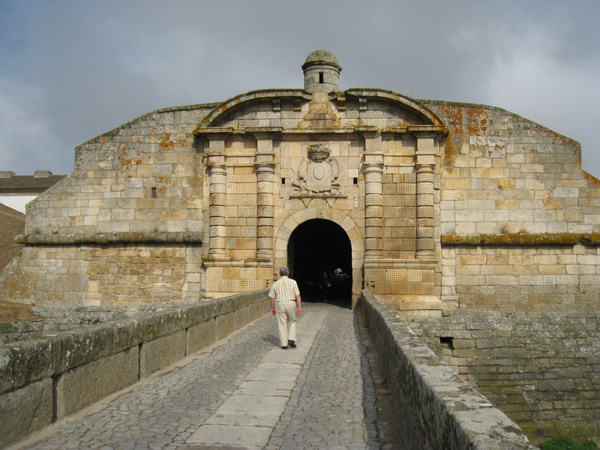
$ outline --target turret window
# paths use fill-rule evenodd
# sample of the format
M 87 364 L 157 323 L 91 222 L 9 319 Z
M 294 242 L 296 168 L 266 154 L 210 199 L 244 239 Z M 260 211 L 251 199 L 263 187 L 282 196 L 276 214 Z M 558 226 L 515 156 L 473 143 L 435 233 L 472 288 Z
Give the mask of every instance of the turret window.
M 319 72 L 319 84 L 324 84 L 324 76 L 323 72 Z

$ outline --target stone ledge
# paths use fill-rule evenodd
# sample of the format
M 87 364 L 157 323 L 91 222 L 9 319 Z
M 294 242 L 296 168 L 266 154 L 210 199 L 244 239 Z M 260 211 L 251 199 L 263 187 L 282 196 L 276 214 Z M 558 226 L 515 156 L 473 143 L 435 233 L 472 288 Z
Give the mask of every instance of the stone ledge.
M 15 239 L 16 243 L 28 245 L 71 245 L 94 244 L 129 243 L 154 244 L 174 243 L 195 244 L 202 244 L 201 233 L 197 232 L 112 232 L 110 233 L 85 233 L 63 234 L 46 234 L 30 233 L 23 235 L 18 235 Z
M 600 233 L 553 233 L 531 234 L 519 234 L 477 234 L 467 235 L 445 234 L 441 236 L 441 240 L 442 246 L 534 246 L 561 245 L 573 245 L 577 244 L 590 245 L 600 245 Z

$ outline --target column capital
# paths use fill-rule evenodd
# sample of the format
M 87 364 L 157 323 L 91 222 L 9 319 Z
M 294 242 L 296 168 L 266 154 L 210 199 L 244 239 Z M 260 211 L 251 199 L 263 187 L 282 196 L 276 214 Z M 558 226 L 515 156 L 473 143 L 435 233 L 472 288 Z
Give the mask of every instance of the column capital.
M 432 173 L 434 172 L 435 164 L 433 163 L 422 163 L 418 162 L 416 163 L 417 173 Z
M 257 172 L 258 173 L 263 173 L 267 172 L 270 173 L 274 173 L 275 169 L 275 164 L 271 162 L 264 162 L 256 161 L 254 165 Z
M 383 161 L 375 160 L 371 160 L 370 158 L 366 160 L 362 162 L 364 172 L 383 172 L 384 165 Z

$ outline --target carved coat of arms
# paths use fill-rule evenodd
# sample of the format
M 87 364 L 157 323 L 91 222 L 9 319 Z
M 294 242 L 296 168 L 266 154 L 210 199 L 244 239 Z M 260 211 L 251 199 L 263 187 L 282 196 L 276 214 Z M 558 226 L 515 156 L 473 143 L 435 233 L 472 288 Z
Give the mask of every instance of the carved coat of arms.
M 294 185 L 296 189 L 296 195 L 341 195 L 340 187 L 337 181 L 339 174 L 339 166 L 337 160 L 330 156 L 330 150 L 320 144 L 308 146 L 307 154 L 307 158 L 303 159 L 298 168 L 297 177 L 298 183 Z

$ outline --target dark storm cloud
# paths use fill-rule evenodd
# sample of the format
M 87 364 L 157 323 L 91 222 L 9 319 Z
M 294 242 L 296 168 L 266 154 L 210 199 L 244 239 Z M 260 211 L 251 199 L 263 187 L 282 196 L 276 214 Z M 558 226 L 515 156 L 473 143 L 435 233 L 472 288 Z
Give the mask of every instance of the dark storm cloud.
M 383 1 L 365 2 L 313 0 L 298 2 L 275 0 L 202 2 L 198 1 L 11 1 L 0 1 L 0 104 L 7 105 L 0 110 L 0 169 L 27 175 L 37 169 L 49 169 L 59 174 L 72 171 L 73 147 L 140 115 L 161 107 L 217 101 L 254 89 L 303 86 L 301 66 L 310 51 L 324 47 L 334 52 L 343 66 L 340 87 L 382 87 L 414 97 L 490 104 L 507 109 L 582 142 L 585 169 L 600 176 L 600 154 L 593 138 L 595 105 L 599 98 L 600 32 L 595 23 L 600 16 L 600 3 L 594 0 L 571 2 L 541 0 L 529 1 Z

